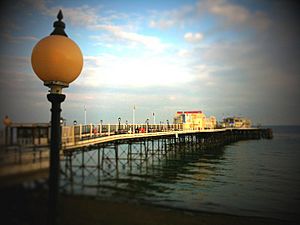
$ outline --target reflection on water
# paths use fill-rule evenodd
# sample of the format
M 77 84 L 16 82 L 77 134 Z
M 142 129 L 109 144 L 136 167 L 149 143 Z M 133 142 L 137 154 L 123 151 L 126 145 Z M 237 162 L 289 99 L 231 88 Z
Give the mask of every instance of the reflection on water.
M 118 201 L 133 201 L 144 202 L 188 209 L 209 211 L 251 216 L 257 216 L 287 219 L 293 221 L 298 221 L 299 210 L 297 209 L 300 202 L 300 172 L 298 160 L 300 156 L 300 129 L 293 131 L 292 135 L 288 135 L 287 128 L 281 130 L 274 128 L 274 140 L 259 140 L 243 141 L 217 149 L 197 149 L 190 147 L 182 147 L 181 151 L 171 151 L 167 154 L 160 152 L 149 155 L 147 160 L 139 155 L 139 145 L 135 146 L 135 153 L 130 161 L 125 153 L 127 149 L 126 145 L 120 146 L 119 160 L 114 160 L 114 151 L 99 149 L 75 155 L 63 162 L 64 173 L 61 182 L 63 192 L 71 194 L 81 194 L 94 196 L 101 199 L 106 198 Z
M 69 193 L 93 195 L 104 197 L 116 196 L 120 199 L 137 200 L 149 200 L 160 203 L 167 201 L 181 201 L 176 198 L 170 199 L 170 194 L 180 191 L 176 194 L 179 195 L 189 186 L 189 180 L 199 181 L 196 185 L 204 186 L 200 181 L 204 180 L 210 175 L 216 173 L 216 167 L 212 165 L 222 162 L 223 148 L 211 150 L 196 150 L 196 149 L 173 152 L 166 154 L 153 154 L 146 159 L 137 157 L 132 159 L 122 158 L 116 161 L 112 152 L 106 149 L 84 152 L 84 159 L 81 153 L 75 155 L 71 158 L 72 162 L 71 169 L 67 161 L 61 168 L 65 168 L 62 183 L 65 191 Z M 82 164 L 82 160 L 84 160 L 84 167 Z

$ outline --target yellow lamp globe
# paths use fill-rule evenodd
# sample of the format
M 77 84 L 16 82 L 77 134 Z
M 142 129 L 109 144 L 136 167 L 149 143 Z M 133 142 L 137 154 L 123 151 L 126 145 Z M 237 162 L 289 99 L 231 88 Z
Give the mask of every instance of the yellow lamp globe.
M 80 49 L 76 43 L 69 38 L 65 36 L 61 35 L 51 35 L 46 37 L 39 41 L 33 49 L 31 59 L 32 67 L 37 76 L 44 82 L 49 82 L 54 81 L 63 83 L 68 84 L 75 80 L 81 72 L 83 65 L 83 57 Z
M 57 16 L 58 20 L 54 22 L 53 26 L 54 28 L 53 32 L 48 36 L 39 41 L 34 47 L 32 53 L 31 57 L 31 61 L 32 67 L 37 76 L 43 81 L 45 85 L 51 88 L 51 93 L 61 93 L 61 89 L 67 86 L 78 77 L 81 72 L 83 65 L 83 57 L 80 49 L 77 44 L 68 37 L 64 30 L 65 28 L 65 24 L 66 23 L 62 22 L 63 16 L 61 9 Z

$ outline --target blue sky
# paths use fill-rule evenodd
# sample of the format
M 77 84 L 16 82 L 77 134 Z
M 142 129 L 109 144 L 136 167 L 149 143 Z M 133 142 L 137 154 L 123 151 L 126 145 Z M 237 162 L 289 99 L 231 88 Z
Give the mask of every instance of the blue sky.
M 172 120 L 174 113 L 179 110 L 203 110 L 208 116 L 214 115 L 220 120 L 225 116 L 233 115 L 250 117 L 255 123 L 270 124 L 300 124 L 299 92 L 299 47 L 298 5 L 290 1 L 247 1 L 211 0 L 167 1 L 91 1 L 22 0 L 2 3 L 0 21 L 2 29 L 1 35 L 0 70 L 1 103 L 0 116 L 8 115 L 16 122 L 48 122 L 50 117 L 50 104 L 46 99 L 47 89 L 34 73 L 31 67 L 30 60 L 32 48 L 38 41 L 52 32 L 52 25 L 60 8 L 63 12 L 67 35 L 80 46 L 84 56 L 84 68 L 79 78 L 63 91 L 68 96 L 63 104 L 63 115 L 70 124 L 73 120 L 84 122 L 84 105 L 87 109 L 87 122 L 98 123 L 101 119 L 106 123 L 117 123 L 117 118 L 121 117 L 123 121 L 132 121 L 132 108 L 136 104 L 136 121 L 143 122 L 154 113 L 157 121 Z

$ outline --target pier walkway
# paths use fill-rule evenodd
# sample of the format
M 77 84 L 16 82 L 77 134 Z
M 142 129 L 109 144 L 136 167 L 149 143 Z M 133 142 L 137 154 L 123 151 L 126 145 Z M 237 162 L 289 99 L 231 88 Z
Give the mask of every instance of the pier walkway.
M 181 125 L 177 124 L 159 125 L 147 124 L 131 125 L 95 125 L 89 124 L 91 125 L 66 126 L 62 127 L 62 150 L 67 150 L 67 151 L 100 144 L 125 141 L 126 142 L 137 141 L 145 139 L 171 138 L 176 138 L 188 136 L 206 136 L 218 134 L 237 134 L 250 137 L 255 136 L 259 138 L 272 138 L 272 132 L 270 129 L 252 128 L 225 128 L 213 129 L 191 130 L 183 130 Z
M 142 125 L 92 125 L 62 126 L 62 140 L 61 157 L 62 161 L 70 162 L 70 160 L 74 154 L 82 153 L 82 162 L 79 164 L 84 167 L 86 163 L 83 155 L 90 151 L 98 150 L 97 156 L 98 160 L 97 167 L 106 159 L 113 160 L 117 164 L 118 159 L 125 158 L 128 160 L 140 159 L 138 160 L 147 160 L 150 155 L 165 155 L 173 151 L 179 151 L 183 146 L 197 149 L 222 146 L 240 140 L 249 139 L 272 138 L 272 132 L 270 129 L 252 128 L 231 128 L 199 130 L 182 130 L 179 124 L 157 125 L 144 124 Z M 42 136 L 39 140 L 33 135 L 30 140 L 18 140 L 18 137 L 10 137 L 13 143 L 0 149 L 0 177 L 15 175 L 48 168 L 49 164 L 49 137 Z M 10 132 L 13 134 L 19 132 Z
M 175 131 L 169 131 L 151 132 L 145 133 L 117 134 L 109 135 L 105 134 L 101 136 L 98 136 L 93 134 L 89 135 L 85 135 L 84 138 L 78 141 L 75 141 L 76 138 L 73 136 L 66 136 L 62 137 L 62 150 L 69 151 L 84 147 L 93 146 L 93 145 L 109 143 L 116 142 L 133 141 L 137 141 L 150 138 L 154 139 L 161 138 L 167 138 L 171 137 L 178 138 L 182 135 L 208 134 L 211 133 L 223 133 L 229 129 L 215 129 L 213 130 L 197 130 Z M 250 129 L 254 131 L 258 129 Z

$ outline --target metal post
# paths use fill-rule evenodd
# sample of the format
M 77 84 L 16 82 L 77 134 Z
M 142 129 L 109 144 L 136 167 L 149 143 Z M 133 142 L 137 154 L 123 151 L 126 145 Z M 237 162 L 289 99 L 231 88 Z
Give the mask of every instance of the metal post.
M 104 121 L 100 120 L 100 135 L 102 135 L 102 126 L 103 122 Z
M 50 159 L 49 182 L 49 197 L 48 202 L 49 206 L 48 219 L 49 224 L 53 225 L 57 224 L 57 204 L 58 200 L 59 180 L 59 174 L 60 160 L 59 155 L 61 144 L 60 116 L 61 112 L 61 104 L 65 99 L 65 95 L 61 94 L 55 94 L 51 93 L 47 95 L 48 102 L 49 100 L 52 104 L 51 113 L 51 132 L 50 155 Z
M 135 133 L 135 109 L 136 109 L 134 104 L 133 111 L 133 133 Z
M 121 118 L 119 116 L 118 121 L 118 133 L 120 133 L 121 128 L 120 123 L 121 125 Z
M 90 138 L 92 138 L 93 134 L 93 126 L 91 122 L 90 127 Z
M 8 131 L 9 129 L 7 125 L 5 128 L 5 146 L 8 146 L 8 139 L 9 139 L 8 135 Z
M 167 131 L 169 131 L 169 120 L 166 120 L 167 124 Z
M 82 138 L 82 124 L 80 124 L 79 129 L 79 140 L 83 139 Z
M 86 113 L 86 106 L 84 104 L 84 125 L 88 124 L 87 123 L 87 119 L 85 118 L 87 118 Z
M 73 133 L 72 138 L 72 142 L 74 145 L 76 140 L 75 133 L 75 126 L 72 126 L 72 135 Z
M 98 158 L 97 156 L 98 160 L 97 161 L 97 167 L 99 172 L 100 166 L 100 161 L 101 163 L 100 159 L 101 151 L 100 153 L 100 148 L 98 145 L 98 150 L 97 148 L 98 151 L 97 152 L 98 156 L 97 154 Z
M 128 145 L 127 159 L 127 160 L 131 160 L 132 158 L 132 142 L 129 142 Z
M 116 166 L 115 164 L 116 168 L 115 166 L 116 170 L 116 178 L 120 177 L 119 176 L 119 172 L 118 167 L 119 159 L 118 155 L 119 157 L 118 148 L 118 143 L 115 143 L 115 158 Z

